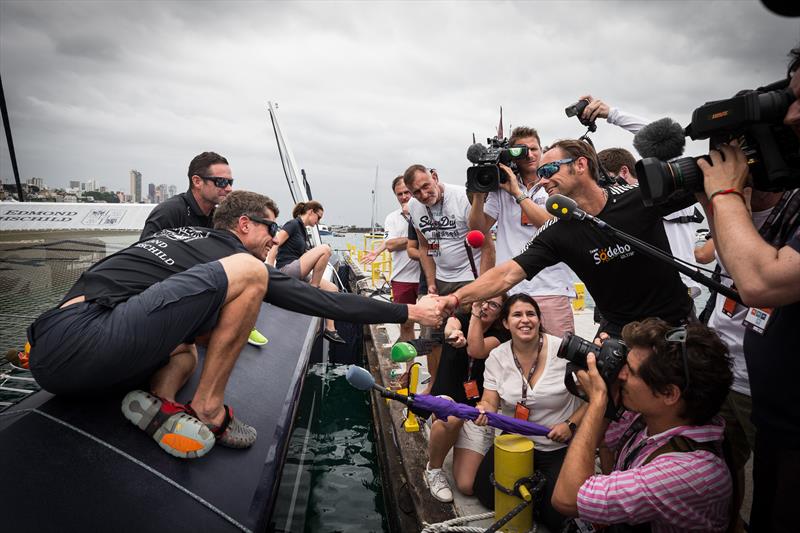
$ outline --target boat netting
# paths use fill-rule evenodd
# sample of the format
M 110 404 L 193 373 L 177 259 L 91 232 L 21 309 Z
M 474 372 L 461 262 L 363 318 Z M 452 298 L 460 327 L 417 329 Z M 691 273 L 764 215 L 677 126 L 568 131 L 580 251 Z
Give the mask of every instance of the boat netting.
M 127 232 L 52 232 L 35 234 L 21 233 L 17 236 L 11 233 L 3 234 L 0 243 L 0 358 L 11 350 L 23 350 L 26 340 L 26 329 L 40 314 L 56 305 L 85 270 L 100 259 L 125 247 L 138 239 L 138 234 Z M 0 411 L 24 398 L 32 390 L 39 390 L 35 383 L 30 380 L 30 373 L 19 369 L 8 363 L 4 357 L 0 361 Z

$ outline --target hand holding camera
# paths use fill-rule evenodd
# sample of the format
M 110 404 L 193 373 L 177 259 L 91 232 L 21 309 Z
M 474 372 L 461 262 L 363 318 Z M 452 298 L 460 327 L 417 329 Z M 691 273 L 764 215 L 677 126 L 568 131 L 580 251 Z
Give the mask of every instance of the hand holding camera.
M 738 141 L 734 140 L 727 144 L 723 144 L 716 150 L 711 150 L 709 154 L 710 162 L 702 158 L 696 161 L 704 175 L 704 184 L 706 196 L 711 199 L 713 195 L 718 194 L 722 191 L 733 190 L 743 194 L 749 171 L 746 156 L 739 146 Z

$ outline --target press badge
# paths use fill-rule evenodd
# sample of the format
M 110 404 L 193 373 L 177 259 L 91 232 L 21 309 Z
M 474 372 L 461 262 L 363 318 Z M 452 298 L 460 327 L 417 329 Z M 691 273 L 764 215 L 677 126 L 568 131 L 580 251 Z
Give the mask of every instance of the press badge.
M 533 226 L 533 224 L 528 218 L 526 213 L 523 208 L 521 211 L 521 225 L 524 226 Z
M 731 319 L 733 317 L 737 307 L 737 302 L 730 298 L 726 297 L 722 307 L 722 312 Z
M 767 327 L 773 311 L 773 308 L 754 308 L 750 307 L 746 316 L 742 323 L 746 328 L 759 334 L 763 334 Z
M 427 255 L 430 257 L 438 257 L 440 254 L 439 243 L 429 243 L 429 246 L 427 251 Z
M 528 420 L 530 413 L 530 409 L 521 402 L 518 402 L 516 405 L 514 417 L 521 420 Z
M 470 380 L 463 383 L 465 393 L 468 400 L 471 400 L 479 398 L 479 393 L 477 384 L 477 380 Z

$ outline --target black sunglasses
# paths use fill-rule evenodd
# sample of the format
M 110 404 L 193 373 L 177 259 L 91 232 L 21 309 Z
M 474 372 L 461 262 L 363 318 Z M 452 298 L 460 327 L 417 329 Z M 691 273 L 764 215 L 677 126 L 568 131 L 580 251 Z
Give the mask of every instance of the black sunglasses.
M 271 237 L 275 237 L 280 229 L 280 226 L 274 221 L 267 220 L 263 218 L 256 216 L 250 215 L 246 215 L 252 221 L 266 226 L 269 233 Z
M 202 180 L 207 181 L 213 181 L 214 185 L 219 188 L 224 188 L 229 185 L 233 186 L 234 179 L 230 178 L 211 176 L 199 176 Z
M 668 330 L 665 335 L 665 340 L 669 343 L 675 343 L 680 344 L 685 378 L 685 384 L 681 391 L 684 394 L 690 385 L 690 379 L 686 348 L 686 344 L 687 332 L 685 326 Z

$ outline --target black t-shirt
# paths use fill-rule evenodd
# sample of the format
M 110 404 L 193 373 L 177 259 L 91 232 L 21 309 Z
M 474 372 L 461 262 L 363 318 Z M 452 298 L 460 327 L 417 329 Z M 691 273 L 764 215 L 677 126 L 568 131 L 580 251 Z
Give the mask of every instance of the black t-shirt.
M 159 204 L 152 210 L 145 223 L 140 239 L 144 239 L 163 229 L 187 227 L 213 227 L 213 210 L 207 215 L 203 214 L 190 190 L 179 194 Z
M 752 416 L 759 434 L 772 441 L 776 447 L 795 449 L 800 449 L 800 411 L 797 407 L 796 377 L 800 374 L 800 301 L 792 304 L 774 309 L 766 330 L 763 335 L 748 330 L 745 334 L 744 348 L 753 404 Z M 800 222 L 796 219 L 787 244 L 800 253 L 800 230 L 797 226 Z M 792 224 L 790 216 L 781 216 L 782 226 Z
M 562 262 L 569 266 L 586 285 L 603 317 L 609 322 L 609 330 L 614 333 L 629 322 L 650 317 L 659 317 L 675 325 L 689 315 L 692 303 L 676 268 L 635 250 L 623 240 L 612 236 L 586 221 L 553 219 L 543 225 L 522 254 L 514 259 L 526 272 L 527 279 L 531 279 L 544 268 Z M 638 186 L 608 186 L 608 201 L 597 217 L 617 229 L 668 252 L 670 248 L 663 226 L 662 216 L 688 206 L 695 202 L 694 196 L 684 194 L 675 196 L 667 205 L 644 207 Z
M 287 239 L 279 248 L 276 260 L 276 267 L 280 268 L 299 258 L 308 250 L 307 235 L 306 228 L 301 219 L 299 217 L 285 223 L 282 228 L 288 235 Z
M 479 395 L 483 395 L 483 376 L 485 364 L 485 359 L 473 359 L 471 375 L 468 375 L 469 365 L 469 357 L 465 348 L 455 348 L 448 344 L 444 343 L 435 381 L 431 391 L 431 395 L 445 395 L 449 396 L 459 403 L 466 403 L 474 406 L 478 400 L 467 400 L 463 384 L 469 379 L 476 379 L 478 387 Z M 484 333 L 484 338 L 495 337 L 502 343 L 510 340 L 510 332 L 501 326 L 493 326 Z M 467 337 L 470 320 L 470 313 L 457 312 L 455 316 L 461 324 L 461 329 L 465 337 Z
M 230 231 L 195 227 L 161 230 L 150 238 L 138 242 L 100 261 L 84 272 L 67 294 L 61 303 L 80 295 L 101 305 L 112 307 L 143 291 L 154 284 L 198 264 L 207 263 L 238 253 L 249 253 L 236 235 Z M 322 291 L 282 273 L 266 264 L 269 275 L 269 282 L 264 301 L 285 309 L 309 315 L 356 323 L 402 323 L 408 319 L 407 307 L 351 294 Z

